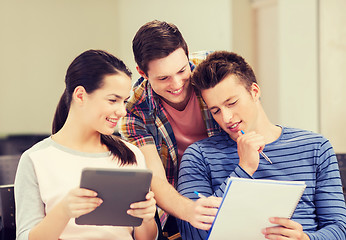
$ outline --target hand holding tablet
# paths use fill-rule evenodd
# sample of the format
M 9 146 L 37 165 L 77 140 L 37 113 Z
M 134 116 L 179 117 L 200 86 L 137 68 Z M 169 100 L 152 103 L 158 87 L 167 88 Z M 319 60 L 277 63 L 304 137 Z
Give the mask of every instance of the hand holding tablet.
M 152 172 L 147 169 L 109 169 L 87 168 L 82 171 L 80 187 L 92 190 L 98 193 L 98 197 L 102 199 L 103 203 L 93 211 L 89 213 L 76 218 L 76 224 L 83 225 L 102 225 L 125 226 L 137 226 L 141 225 L 143 219 L 129 215 L 127 212 L 130 208 L 131 204 L 139 202 L 146 201 L 146 196 L 149 191 L 152 176 Z M 133 212 L 137 210 L 129 210 Z

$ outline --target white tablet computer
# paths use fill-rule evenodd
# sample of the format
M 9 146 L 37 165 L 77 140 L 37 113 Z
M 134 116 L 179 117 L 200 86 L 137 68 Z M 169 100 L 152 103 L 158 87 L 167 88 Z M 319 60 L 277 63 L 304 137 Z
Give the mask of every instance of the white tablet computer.
M 152 176 L 152 172 L 148 169 L 116 169 L 84 168 L 81 177 L 80 187 L 90 189 L 97 192 L 99 197 L 103 200 L 103 203 L 93 211 L 89 213 L 76 218 L 75 223 L 81 225 L 101 225 L 124 226 L 139 226 L 142 222 L 142 218 L 137 218 L 127 214 L 127 210 L 130 209 L 130 204 L 135 202 L 144 201 L 145 197 L 149 190 Z

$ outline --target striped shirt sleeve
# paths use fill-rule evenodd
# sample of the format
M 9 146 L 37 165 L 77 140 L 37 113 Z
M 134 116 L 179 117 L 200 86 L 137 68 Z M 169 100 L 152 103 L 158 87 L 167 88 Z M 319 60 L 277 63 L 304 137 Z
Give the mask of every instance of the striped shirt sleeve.
M 184 196 L 196 201 L 199 197 L 193 191 L 197 191 L 205 196 L 211 196 L 222 197 L 229 178 L 231 176 L 241 177 L 246 178 L 252 178 L 248 174 L 237 165 L 230 175 L 226 177 L 222 176 L 223 180 L 222 184 L 217 187 L 213 186 L 212 180 L 210 175 L 208 174 L 210 171 L 208 164 L 204 159 L 205 157 L 203 153 L 204 151 L 199 148 L 199 144 L 197 143 L 189 146 L 184 153 L 180 166 L 178 184 L 177 188 L 178 192 Z M 183 239 L 206 239 L 209 231 L 202 230 L 195 228 L 188 222 L 177 219 L 178 226 Z M 208 155 L 213 155 L 217 157 L 217 153 L 210 153 L 209 151 Z
M 336 156 L 329 141 L 325 140 L 321 145 L 318 155 L 320 160 L 316 170 L 316 187 L 314 199 L 315 206 L 318 225 L 320 229 L 312 233 L 308 232 L 307 233 L 311 240 L 346 240 L 346 216 L 345 201 L 342 192 L 342 187 Z

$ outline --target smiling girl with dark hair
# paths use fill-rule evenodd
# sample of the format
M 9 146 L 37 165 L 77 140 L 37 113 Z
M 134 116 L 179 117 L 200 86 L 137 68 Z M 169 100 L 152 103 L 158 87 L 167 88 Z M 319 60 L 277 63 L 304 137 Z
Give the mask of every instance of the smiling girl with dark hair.
M 134 228 L 130 227 L 102 226 L 76 225 L 74 219 L 92 211 L 102 204 L 102 199 L 98 198 L 97 193 L 90 190 L 79 188 L 79 183 L 82 169 L 86 167 L 115 168 L 146 168 L 144 158 L 138 148 L 112 135 L 118 120 L 126 114 L 125 103 L 129 97 L 131 86 L 131 73 L 122 61 L 107 52 L 98 50 L 89 50 L 76 57 L 68 68 L 65 80 L 66 87 L 57 107 L 53 122 L 52 135 L 23 153 L 18 167 L 15 184 L 17 240 L 28 239 L 84 239 L 144 239 L 156 239 L 157 229 L 154 218 L 156 207 L 153 192 L 149 191 L 145 201 L 131 204 L 128 214 L 143 219 L 142 225 Z

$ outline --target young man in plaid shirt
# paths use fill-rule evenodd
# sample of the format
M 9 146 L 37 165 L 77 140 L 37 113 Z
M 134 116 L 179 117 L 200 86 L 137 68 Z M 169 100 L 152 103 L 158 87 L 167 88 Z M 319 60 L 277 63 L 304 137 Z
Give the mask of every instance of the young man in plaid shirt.
M 162 210 L 160 216 L 161 224 L 165 226 L 164 231 L 171 235 L 177 232 L 176 223 L 173 216 L 188 222 L 196 228 L 208 230 L 212 223 L 218 207 L 220 203 L 220 199 L 213 197 L 193 201 L 179 194 L 175 189 L 177 181 L 180 160 L 187 146 L 198 140 L 214 135 L 221 130 L 212 117 L 202 99 L 194 90 L 190 84 L 190 78 L 194 65 L 189 60 L 188 47 L 179 30 L 175 25 L 165 22 L 154 20 L 143 25 L 137 32 L 133 40 L 133 52 L 137 66 L 137 70 L 142 77 L 134 84 L 133 93 L 127 104 L 128 114 L 122 120 L 120 124 L 120 132 L 123 138 L 139 147 L 145 157 L 147 165 L 153 172 L 152 188 L 158 205 Z M 167 222 L 168 213 L 170 216 Z

